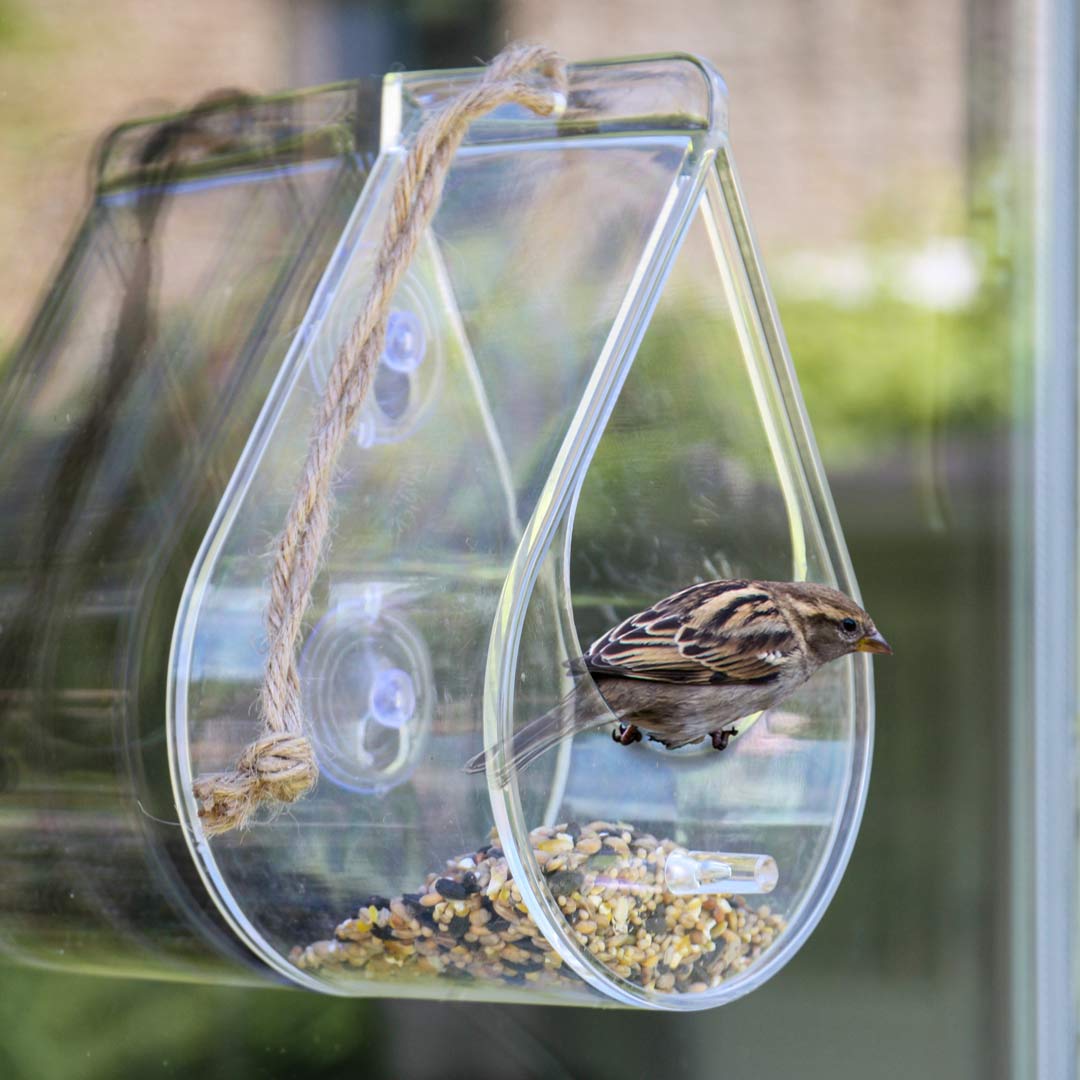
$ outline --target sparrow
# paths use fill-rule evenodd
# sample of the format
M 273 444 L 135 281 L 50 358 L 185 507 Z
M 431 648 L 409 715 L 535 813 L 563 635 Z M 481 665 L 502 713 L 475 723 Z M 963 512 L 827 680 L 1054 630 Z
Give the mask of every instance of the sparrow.
M 856 652 L 891 654 L 892 650 L 867 612 L 841 591 L 824 585 L 739 579 L 709 581 L 687 587 L 621 622 L 597 639 L 581 657 L 568 665 L 573 675 L 590 675 L 603 703 L 581 681 L 556 707 L 516 730 L 500 782 L 568 737 L 615 720 L 614 740 L 626 746 L 646 736 L 672 750 L 709 738 L 715 750 L 725 750 L 741 719 L 780 704 L 825 664 Z M 465 772 L 483 772 L 487 758 L 482 752 L 466 763 Z

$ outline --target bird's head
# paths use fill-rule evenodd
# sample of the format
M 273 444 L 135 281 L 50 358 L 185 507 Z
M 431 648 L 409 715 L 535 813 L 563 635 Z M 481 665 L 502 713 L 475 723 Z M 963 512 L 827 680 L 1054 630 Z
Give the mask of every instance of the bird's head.
M 877 628 L 868 613 L 845 594 L 831 587 L 810 583 L 779 583 L 773 586 L 774 596 L 778 593 L 783 597 L 789 618 L 797 622 L 806 640 L 809 651 L 815 660 L 823 664 L 854 652 L 892 654 L 892 649 Z

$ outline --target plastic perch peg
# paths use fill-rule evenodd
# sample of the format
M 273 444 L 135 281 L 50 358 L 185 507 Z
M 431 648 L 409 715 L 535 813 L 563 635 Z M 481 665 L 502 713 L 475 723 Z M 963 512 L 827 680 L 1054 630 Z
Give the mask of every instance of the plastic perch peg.
M 675 895 L 740 894 L 771 893 L 779 879 L 777 863 L 772 856 L 761 854 L 725 853 L 672 851 L 666 858 L 664 871 L 667 890 Z

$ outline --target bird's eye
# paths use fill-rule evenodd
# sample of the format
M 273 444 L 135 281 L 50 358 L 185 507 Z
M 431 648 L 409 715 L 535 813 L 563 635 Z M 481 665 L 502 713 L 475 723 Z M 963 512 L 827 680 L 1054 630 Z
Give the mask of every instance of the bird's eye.
M 853 633 L 857 631 L 858 627 L 856 620 L 850 617 L 847 617 L 842 620 L 841 625 L 842 629 L 847 633 Z

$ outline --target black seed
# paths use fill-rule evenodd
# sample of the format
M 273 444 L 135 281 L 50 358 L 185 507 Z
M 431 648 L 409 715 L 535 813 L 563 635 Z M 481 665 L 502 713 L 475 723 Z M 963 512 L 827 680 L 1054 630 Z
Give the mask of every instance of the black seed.
M 687 981 L 692 982 L 696 981 L 708 983 L 710 979 L 710 972 L 706 961 L 704 958 L 696 963 L 692 969 L 690 977 Z
M 503 850 L 495 845 L 488 848 L 488 859 L 495 859 L 502 858 L 504 854 Z
M 516 985 L 523 985 L 526 981 L 525 974 L 521 972 L 508 972 L 503 977 L 504 981 Z
M 537 970 L 545 965 L 543 960 L 530 957 L 526 959 L 516 961 L 505 959 L 505 957 L 501 960 L 505 964 L 510 964 L 519 970 L 528 971 Z M 520 945 L 520 943 L 515 942 L 514 945 Z
M 481 906 L 490 912 L 494 914 L 494 905 L 490 898 L 486 895 L 481 896 Z
M 665 932 L 667 928 L 667 923 L 664 914 L 660 913 L 656 913 L 649 916 L 645 921 L 645 930 L 652 936 L 656 936 Z
M 420 903 L 420 893 L 405 893 L 401 898 L 403 903 L 412 914 L 418 918 L 422 918 L 430 911 Z
M 393 933 L 391 927 L 387 926 L 372 925 L 371 932 L 373 936 L 382 940 L 388 940 L 393 937 Z
M 457 915 L 452 918 L 448 926 L 447 931 L 450 935 L 456 938 L 461 938 L 468 931 L 470 924 L 469 917 L 462 915 Z
M 437 892 L 444 898 L 450 900 L 462 900 L 466 898 L 468 894 L 463 884 L 448 878 L 441 878 L 436 881 L 435 886 Z
M 575 842 L 581 837 L 581 827 L 577 822 L 571 821 L 565 827 L 562 831 L 566 833 Z
M 464 874 L 461 884 L 468 896 L 479 891 L 476 875 L 470 871 Z
M 486 924 L 485 928 L 488 932 L 493 933 L 500 932 L 510 926 L 511 924 L 508 920 L 497 915 Z
M 372 895 L 362 903 L 361 907 L 364 908 L 371 906 L 375 907 L 376 909 L 389 908 L 390 902 L 388 898 L 378 895 Z
M 553 895 L 557 897 L 570 895 L 581 887 L 584 879 L 583 874 L 579 871 L 562 870 L 548 876 L 548 883 Z

